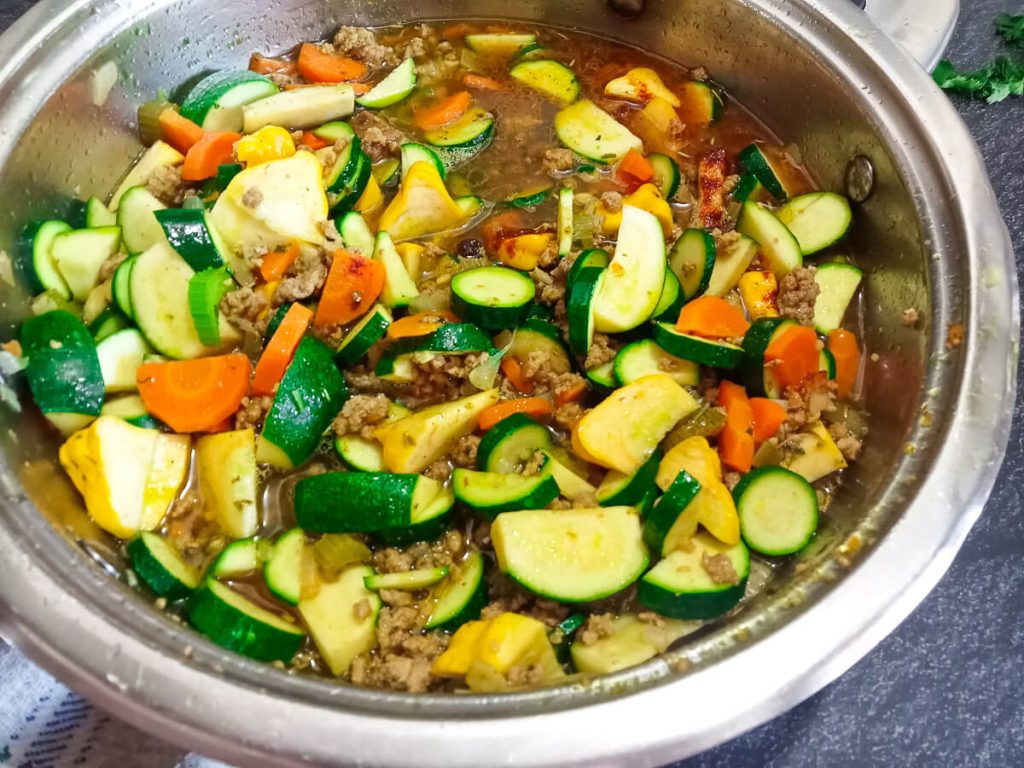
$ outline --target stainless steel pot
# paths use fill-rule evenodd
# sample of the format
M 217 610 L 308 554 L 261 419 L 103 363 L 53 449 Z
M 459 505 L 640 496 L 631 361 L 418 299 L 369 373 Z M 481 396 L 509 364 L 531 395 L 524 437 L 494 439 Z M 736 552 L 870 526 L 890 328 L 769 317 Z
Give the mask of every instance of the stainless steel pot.
M 412 6 L 398 0 L 268 0 L 259 4 L 237 0 L 46 0 L 0 40 L 0 164 L 4 204 L 0 217 L 0 246 L 10 251 L 15 231 L 27 217 L 56 211 L 67 195 L 106 194 L 138 149 L 131 120 L 138 101 L 205 68 L 239 64 L 251 50 L 276 51 L 328 32 L 340 23 L 392 23 L 416 18 L 513 16 L 608 34 L 688 64 L 704 63 L 725 87 L 798 148 L 823 187 L 842 190 L 849 162 L 863 156 L 874 166 L 874 192 L 858 208 L 850 247 L 866 270 L 867 399 L 872 431 L 861 461 L 850 471 L 818 542 L 799 561 L 776 570 L 767 588 L 730 619 L 711 625 L 660 660 L 588 684 L 503 696 L 407 696 L 361 689 L 287 673 L 228 654 L 167 619 L 73 543 L 81 524 L 52 506 L 39 513 L 24 490 L 41 482 L 23 463 L 39 453 L 39 439 L 27 428 L 0 430 L 2 507 L 0 515 L 0 585 L 3 633 L 42 665 L 120 717 L 182 745 L 244 765 L 337 764 L 423 766 L 653 765 L 707 748 L 779 713 L 841 674 L 906 616 L 945 571 L 986 499 L 1003 454 L 1014 393 L 1018 329 L 1017 290 L 1010 243 L 970 134 L 919 65 L 851 6 L 839 0 L 650 0 L 642 17 L 626 22 L 592 0 L 477 1 L 425 0 Z M 7 291 L 0 320 L 13 323 L 26 312 L 23 299 Z M 947 330 L 956 323 L 967 329 L 962 346 L 946 348 Z M 922 314 L 917 328 L 901 325 L 902 311 L 912 307 Z M 103 99 L 111 61 L 120 80 Z

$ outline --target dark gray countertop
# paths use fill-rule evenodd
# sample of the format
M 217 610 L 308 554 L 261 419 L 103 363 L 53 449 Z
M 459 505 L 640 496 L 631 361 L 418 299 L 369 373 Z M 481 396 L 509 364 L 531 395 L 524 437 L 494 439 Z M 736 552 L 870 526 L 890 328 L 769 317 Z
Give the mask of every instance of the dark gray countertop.
M 1004 466 L 991 499 L 947 576 L 902 626 L 838 681 L 783 716 L 724 745 L 679 764 L 673 768 L 808 766 L 1024 766 L 1024 571 L 1024 520 L 1021 497 L 1024 486 L 1024 408 L 1018 395 L 1014 432 Z M 955 103 L 974 134 L 987 163 L 1017 254 L 1024 252 L 1024 98 L 988 105 L 956 98 Z M 993 33 L 993 21 L 998 12 L 1024 12 L 1021 0 L 966 0 L 947 56 L 958 63 L 977 65 L 1001 49 Z M 33 0 L 0 0 L 0 31 L 32 5 Z

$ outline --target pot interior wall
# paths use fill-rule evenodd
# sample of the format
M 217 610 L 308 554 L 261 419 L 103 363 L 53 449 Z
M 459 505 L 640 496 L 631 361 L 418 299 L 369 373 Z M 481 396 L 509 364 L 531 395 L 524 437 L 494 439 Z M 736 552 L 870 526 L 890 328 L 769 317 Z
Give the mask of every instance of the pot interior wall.
M 692 662 L 711 661 L 727 653 L 740 632 L 764 633 L 807 605 L 832 581 L 839 547 L 843 558 L 851 556 L 850 536 L 860 536 L 866 557 L 871 540 L 893 523 L 902 500 L 912 493 L 957 385 L 933 364 L 942 347 L 931 328 L 940 327 L 956 295 L 945 295 L 961 276 L 940 274 L 945 267 L 929 258 L 932 224 L 923 217 L 908 187 L 907 165 L 890 140 L 894 126 L 871 116 L 872 93 L 842 83 L 840 70 L 806 52 L 743 2 L 650 0 L 642 18 L 625 22 L 596 0 L 530 0 L 523 2 L 428 0 L 413 4 L 400 1 L 239 0 L 154 2 L 148 16 L 113 32 L 107 44 L 87 61 L 60 60 L 74 76 L 56 81 L 0 174 L 5 204 L 0 212 L 0 247 L 13 254 L 18 230 L 27 219 L 62 215 L 70 198 L 105 197 L 141 148 L 136 137 L 135 108 L 160 90 L 182 85 L 199 72 L 226 67 L 245 67 L 250 51 L 280 53 L 298 41 L 329 36 L 339 24 L 383 24 L 462 16 L 528 19 L 615 37 L 688 65 L 704 65 L 724 88 L 797 148 L 822 188 L 842 191 L 846 164 L 857 154 L 871 159 L 876 175 L 875 193 L 857 208 L 849 250 L 866 272 L 864 339 L 874 354 L 865 369 L 870 434 L 861 460 L 850 470 L 817 542 L 801 557 L 797 572 L 791 564 L 777 570 L 768 589 L 736 615 L 690 640 L 683 650 Z M 5 411 L 1 442 L 8 464 L 20 470 L 30 493 L 62 481 L 39 464 L 25 463 L 52 449 L 38 424 L 13 420 Z M 102 550 L 103 542 L 69 490 L 43 509 L 68 535 L 84 535 Z M 107 61 L 116 63 L 120 78 L 102 107 L 94 104 L 94 72 Z M 28 311 L 21 292 L 7 290 L 0 311 L 0 321 L 11 326 Z M 940 392 L 932 402 L 933 438 L 915 436 L 925 391 Z M 901 312 L 910 306 L 921 311 L 919 328 L 901 326 Z M 919 442 L 916 455 L 905 449 L 910 440 Z M 26 98 L 16 90 L 6 98 Z

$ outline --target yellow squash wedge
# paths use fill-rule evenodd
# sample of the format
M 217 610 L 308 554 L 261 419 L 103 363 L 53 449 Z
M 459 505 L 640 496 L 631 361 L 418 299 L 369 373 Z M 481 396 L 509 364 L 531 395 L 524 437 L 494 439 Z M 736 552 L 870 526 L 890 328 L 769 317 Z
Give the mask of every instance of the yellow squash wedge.
M 640 67 L 629 70 L 624 76 L 608 81 L 604 91 L 605 95 L 614 98 L 618 98 L 639 103 L 646 103 L 655 98 L 662 99 L 675 108 L 681 107 L 681 101 L 663 82 L 658 74 L 652 68 Z
M 250 254 L 287 247 L 293 242 L 320 244 L 324 241 L 323 228 L 328 216 L 328 201 L 324 190 L 321 164 L 313 154 L 300 150 L 290 157 L 263 163 L 242 171 L 232 180 L 211 211 L 211 221 L 228 249 L 235 253 Z
M 374 435 L 382 444 L 384 466 L 389 472 L 404 473 L 421 473 L 431 464 L 446 454 L 459 439 L 475 430 L 479 413 L 499 401 L 499 389 L 491 389 L 451 402 L 430 407 L 393 422 L 384 424 L 375 430 Z
M 640 664 L 665 651 L 675 640 L 696 630 L 701 626 L 700 622 L 676 620 L 665 618 L 656 623 L 644 622 L 632 614 L 624 614 L 612 620 L 610 634 L 588 645 L 577 639 L 572 645 L 570 651 L 574 664 L 579 672 L 593 674 L 608 674 Z
M 242 138 L 236 145 L 236 155 L 239 162 L 251 167 L 268 162 L 293 156 L 297 150 L 290 132 L 278 126 L 265 126 L 254 133 Z
M 467 686 L 475 692 L 496 692 L 510 687 L 508 676 L 513 668 L 540 669 L 543 683 L 556 680 L 566 675 L 558 663 L 544 624 L 536 619 L 519 614 L 507 612 L 489 620 L 469 622 L 458 629 L 446 651 L 435 660 L 431 671 L 436 675 L 444 677 L 465 677 Z
M 698 408 L 696 400 L 667 374 L 656 373 L 642 377 L 631 383 L 614 391 L 602 402 L 580 420 L 574 437 L 590 458 L 600 465 L 631 475 L 639 469 L 675 424 Z
M 253 536 L 258 528 L 257 494 L 258 488 L 255 436 L 253 429 L 243 429 L 208 435 L 199 438 L 196 443 L 197 468 L 201 491 L 206 507 L 226 534 L 235 539 Z
M 671 235 L 674 223 L 671 207 L 662 197 L 657 187 L 651 183 L 646 183 L 622 200 L 623 206 L 628 205 L 640 208 L 652 214 L 659 220 L 666 237 Z M 602 232 L 607 236 L 612 237 L 617 234 L 622 222 L 622 208 L 614 212 L 609 212 L 601 205 L 599 209 L 602 215 Z
M 752 271 L 744 273 L 740 278 L 737 285 L 744 305 L 752 321 L 767 317 L 778 317 L 777 301 L 778 285 L 774 274 L 769 271 Z
M 471 665 L 475 655 L 477 642 L 492 621 L 488 620 L 478 620 L 468 622 L 459 627 L 453 636 L 446 650 L 434 660 L 432 667 L 432 674 L 441 677 L 461 677 L 465 676 Z
M 825 426 L 819 421 L 806 431 L 794 437 L 796 444 L 792 453 L 788 452 L 780 465 L 802 476 L 809 482 L 814 482 L 847 466 L 846 460 Z
M 59 453 L 60 462 L 83 497 L 90 517 L 101 527 L 119 538 L 132 539 L 142 530 L 151 530 L 159 525 L 171 502 L 184 483 L 188 468 L 187 460 L 189 440 L 188 436 L 166 435 L 154 430 L 136 427 L 117 417 L 100 415 L 89 427 L 74 434 L 62 446 Z
M 722 471 L 719 456 L 704 437 L 694 436 L 682 441 L 667 453 L 660 463 L 656 481 L 661 490 L 667 490 L 681 470 L 685 470 L 701 483 L 701 489 L 690 505 L 698 522 L 702 525 L 718 540 L 730 545 L 738 543 L 740 538 L 739 521 L 732 495 L 722 480 Z M 687 532 L 674 530 L 669 533 L 677 544 Z M 666 548 L 673 548 L 673 543 L 666 542 Z
M 538 234 L 527 234 L 503 240 L 498 250 L 497 259 L 507 266 L 524 271 L 531 271 L 537 267 L 541 256 L 553 243 L 555 236 L 549 233 L 540 233 Z
M 371 175 L 362 194 L 354 206 L 354 210 L 362 214 L 367 215 L 375 211 L 382 204 L 384 197 L 379 185 L 375 177 Z
M 355 566 L 344 571 L 335 582 L 319 582 L 312 595 L 303 595 L 298 605 L 298 609 L 321 655 L 333 674 L 340 675 L 346 673 L 353 659 L 373 649 L 377 645 L 376 627 L 381 601 L 376 592 L 366 589 L 364 579 L 374 573 L 370 566 Z M 365 611 L 356 607 L 365 601 Z
M 158 527 L 181 489 L 188 471 L 191 440 L 188 435 L 161 434 L 156 442 L 147 478 L 143 501 L 143 514 L 140 520 L 140 530 L 152 530 Z
M 397 194 L 382 214 L 379 223 L 379 229 L 388 232 L 395 242 L 418 238 L 456 228 L 465 222 L 465 214 L 450 196 L 438 171 L 432 164 L 424 161 L 414 162 L 405 177 Z

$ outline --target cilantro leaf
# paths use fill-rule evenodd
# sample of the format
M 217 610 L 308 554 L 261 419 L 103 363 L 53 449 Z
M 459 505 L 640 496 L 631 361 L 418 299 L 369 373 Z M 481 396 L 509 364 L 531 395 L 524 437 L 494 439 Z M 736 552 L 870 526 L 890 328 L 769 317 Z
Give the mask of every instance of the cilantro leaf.
M 997 34 L 1008 44 L 1015 47 L 1024 48 L 1024 15 L 999 14 L 996 21 Z
M 990 103 L 1001 101 L 1011 95 L 1024 95 L 1024 66 L 1003 56 L 973 71 L 961 72 L 948 60 L 942 60 L 933 73 L 933 79 L 944 90 L 964 93 L 985 99 Z
M 959 71 L 949 60 L 942 60 L 933 72 L 933 79 L 944 90 L 963 93 L 985 99 L 990 103 L 999 102 L 1010 96 L 1024 95 L 1024 62 L 1005 56 L 1001 56 L 973 71 Z M 1010 46 L 1024 51 L 1024 15 L 1000 14 L 996 20 L 996 33 Z

